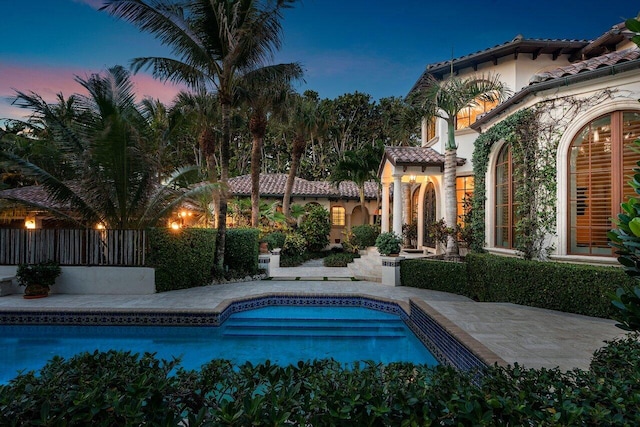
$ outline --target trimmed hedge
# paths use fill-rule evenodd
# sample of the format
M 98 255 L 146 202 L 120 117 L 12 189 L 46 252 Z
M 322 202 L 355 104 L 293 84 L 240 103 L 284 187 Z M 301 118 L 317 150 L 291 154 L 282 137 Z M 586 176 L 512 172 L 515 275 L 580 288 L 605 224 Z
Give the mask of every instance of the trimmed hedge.
M 488 368 L 480 376 L 473 372 L 460 372 L 448 366 L 429 367 L 407 363 L 380 364 L 365 362 L 348 366 L 333 360 L 314 360 L 281 367 L 268 363 L 235 365 L 225 360 L 214 360 L 196 371 L 175 370 L 175 362 L 162 361 L 149 354 L 140 357 L 122 352 L 84 353 L 67 360 L 55 357 L 37 375 L 33 372 L 21 374 L 0 389 L 0 425 L 12 426 L 33 425 L 132 425 L 166 426 L 273 425 L 327 426 L 520 425 L 552 426 L 559 425 L 640 425 L 640 369 L 635 358 L 640 348 L 637 336 L 616 349 L 617 343 L 608 343 L 608 355 L 599 358 L 591 370 L 562 372 L 557 369 L 526 369 L 518 366 L 503 368 L 495 366 Z M 611 373 L 620 366 L 625 366 L 619 375 Z
M 155 275 L 156 291 L 160 292 L 202 286 L 210 284 L 212 279 L 212 272 L 215 249 L 215 242 L 217 230 L 211 229 L 185 228 L 177 232 L 163 228 L 148 229 L 148 241 L 149 247 L 146 262 L 146 266 L 155 268 Z
M 228 268 L 228 276 L 235 277 L 249 275 L 255 275 L 258 271 L 258 266 L 259 244 L 258 245 L 259 230 L 252 228 L 239 228 L 235 229 L 227 229 L 226 233 L 225 252 L 225 263 Z
M 412 287 L 440 291 L 462 295 L 467 295 L 467 269 L 464 263 L 433 260 L 417 259 L 408 259 L 401 262 L 400 272 L 402 285 Z
M 149 247 L 146 265 L 155 268 L 155 275 L 156 291 L 160 292 L 208 285 L 212 282 L 217 229 L 189 228 L 182 229 L 178 232 L 162 228 L 148 230 Z M 258 239 L 259 231 L 255 229 L 227 229 L 225 247 L 225 263 L 228 269 L 226 276 L 233 277 L 256 274 L 258 270 Z
M 352 262 L 356 258 L 360 258 L 360 254 L 348 253 L 333 253 L 327 256 L 323 260 L 323 265 L 327 267 L 346 267 L 348 263 Z
M 611 318 L 615 311 L 611 303 L 611 296 L 618 287 L 635 283 L 620 268 L 533 261 L 486 254 L 469 253 L 466 257 L 464 263 L 453 263 L 431 260 L 406 260 L 401 263 L 401 280 L 403 285 L 449 292 L 467 296 L 477 301 L 492 302 L 506 302 L 603 318 Z
M 621 268 L 523 260 L 486 254 L 469 254 L 466 259 L 469 283 L 469 296 L 480 301 L 500 301 L 597 317 L 610 318 L 614 313 L 614 308 L 611 303 L 611 296 L 622 284 L 632 284 L 633 280 L 626 275 Z

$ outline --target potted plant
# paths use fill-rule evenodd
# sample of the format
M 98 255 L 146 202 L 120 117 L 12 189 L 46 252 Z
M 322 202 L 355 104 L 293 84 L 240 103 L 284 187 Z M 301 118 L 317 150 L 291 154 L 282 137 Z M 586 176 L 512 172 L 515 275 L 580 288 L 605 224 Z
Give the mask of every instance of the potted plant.
M 402 239 L 398 235 L 393 232 L 386 232 L 380 234 L 377 238 L 375 242 L 375 246 L 377 247 L 379 253 L 385 256 L 394 255 L 399 254 L 400 250 L 400 246 Z
M 56 279 L 61 273 L 60 265 L 54 261 L 48 261 L 35 264 L 20 264 L 17 269 L 16 278 L 19 285 L 25 286 L 25 291 L 24 298 L 28 299 L 35 298 L 40 298 L 48 296 L 50 287 L 54 284 Z
M 403 224 L 402 228 L 403 236 L 406 242 L 411 248 L 415 248 L 414 242 L 416 241 L 418 236 L 417 223 L 414 223 L 408 224 Z

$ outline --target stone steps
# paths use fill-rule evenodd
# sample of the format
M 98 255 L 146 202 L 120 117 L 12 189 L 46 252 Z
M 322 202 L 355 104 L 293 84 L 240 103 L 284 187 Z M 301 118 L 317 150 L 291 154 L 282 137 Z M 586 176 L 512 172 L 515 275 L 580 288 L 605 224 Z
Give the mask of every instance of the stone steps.
M 354 263 L 349 263 L 348 267 L 352 274 L 356 279 L 377 282 L 381 282 L 382 278 L 382 265 L 380 256 L 376 247 L 370 247 L 360 252 L 361 257 L 354 259 Z

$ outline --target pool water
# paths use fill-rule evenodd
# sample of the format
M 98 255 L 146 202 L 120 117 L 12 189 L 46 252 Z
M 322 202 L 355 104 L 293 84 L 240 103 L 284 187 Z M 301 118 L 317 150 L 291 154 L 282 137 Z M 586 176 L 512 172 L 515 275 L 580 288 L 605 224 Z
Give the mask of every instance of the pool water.
M 216 358 L 228 359 L 238 364 L 246 362 L 259 363 L 267 360 L 283 365 L 314 359 L 332 358 L 344 364 L 367 359 L 382 363 L 405 362 L 433 365 L 438 363 L 433 356 L 415 336 L 398 316 L 370 309 L 357 307 L 312 307 L 279 306 L 261 308 L 233 314 L 220 327 L 202 326 L 29 326 L 0 325 L 0 384 L 16 376 L 19 370 L 38 370 L 56 354 L 67 358 L 84 351 L 128 350 L 139 353 L 154 352 L 158 358 L 180 357 L 182 368 L 197 369 L 205 363 Z

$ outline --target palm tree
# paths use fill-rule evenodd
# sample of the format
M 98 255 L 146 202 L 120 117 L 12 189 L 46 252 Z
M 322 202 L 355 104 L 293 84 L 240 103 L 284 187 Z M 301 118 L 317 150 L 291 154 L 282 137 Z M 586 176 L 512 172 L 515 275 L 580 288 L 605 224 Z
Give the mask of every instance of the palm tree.
M 238 92 L 240 101 L 249 107 L 249 128 L 252 138 L 251 165 L 251 227 L 258 227 L 260 218 L 260 194 L 259 181 L 261 166 L 263 144 L 268 122 L 268 113 L 282 109 L 291 91 L 290 81 L 295 78 L 301 78 L 302 70 L 298 64 L 287 64 L 280 67 L 277 73 L 273 73 L 271 69 L 263 68 L 244 75 L 242 87 Z
M 222 137 L 220 141 L 220 177 L 221 185 L 215 260 L 216 269 L 219 274 L 223 271 L 225 246 L 231 130 L 231 110 L 241 77 L 247 73 L 264 67 L 281 45 L 281 22 L 283 9 L 291 7 L 297 0 L 176 0 L 171 2 L 166 0 L 105 0 L 105 5 L 100 9 L 134 24 L 144 31 L 152 33 L 163 43 L 171 47 L 176 58 L 154 57 L 135 58 L 131 63 L 135 72 L 143 68 L 151 68 L 154 76 L 160 79 L 183 83 L 198 90 L 215 89 L 220 103 L 222 120 Z
M 444 219 L 448 227 L 455 228 L 457 223 L 456 177 L 457 147 L 455 136 L 456 117 L 463 109 L 477 106 L 479 102 L 484 101 L 492 102 L 501 101 L 507 96 L 508 90 L 500 80 L 498 75 L 488 76 L 474 76 L 462 78 L 452 74 L 450 77 L 444 80 L 438 80 L 431 76 L 426 85 L 417 95 L 426 111 L 426 116 L 436 116 L 446 121 L 448 137 L 445 147 L 444 182 L 445 210 Z M 455 259 L 459 257 L 459 251 L 454 235 L 448 235 L 445 257 L 449 259 Z
M 86 227 L 101 223 L 111 228 L 145 228 L 153 225 L 186 198 L 204 191 L 210 191 L 211 187 L 203 186 L 187 189 L 188 181 L 194 177 L 193 169 L 183 168 L 169 176 L 164 176 L 165 185 L 158 185 L 157 175 L 159 167 L 153 152 L 147 150 L 153 137 L 150 122 L 146 120 L 141 108 L 136 105 L 129 73 L 123 67 L 112 67 L 104 75 L 94 74 L 86 79 L 76 78 L 89 95 L 75 95 L 74 114 L 59 115 L 60 109 L 48 104 L 38 94 L 17 92 L 16 105 L 33 110 L 34 124 L 28 125 L 38 127 L 43 135 L 47 135 L 47 142 L 56 147 L 64 163 L 73 169 L 74 175 L 70 181 L 64 176 L 50 172 L 30 161 L 8 152 L 0 151 L 0 157 L 30 174 L 41 184 L 51 199 L 62 204 L 69 204 L 75 212 L 71 214 L 46 206 L 42 206 L 31 200 L 13 199 L 34 207 L 48 210 L 57 215 Z
M 290 166 L 283 197 L 283 212 L 288 219 L 290 216 L 290 201 L 293 187 L 302 155 L 307 147 L 307 142 L 314 139 L 314 136 L 320 128 L 324 126 L 324 114 L 320 107 L 314 92 L 308 91 L 302 96 L 295 94 L 289 97 L 289 104 L 286 110 L 286 120 L 290 129 L 292 130 L 292 146 Z
M 377 174 L 377 170 L 384 148 L 381 144 L 366 146 L 358 150 L 345 152 L 343 157 L 334 167 L 328 180 L 337 186 L 344 181 L 352 181 L 358 186 L 360 202 L 363 210 L 365 202 L 365 183 L 371 180 L 378 180 Z M 367 218 L 363 217 L 363 224 L 368 223 Z

